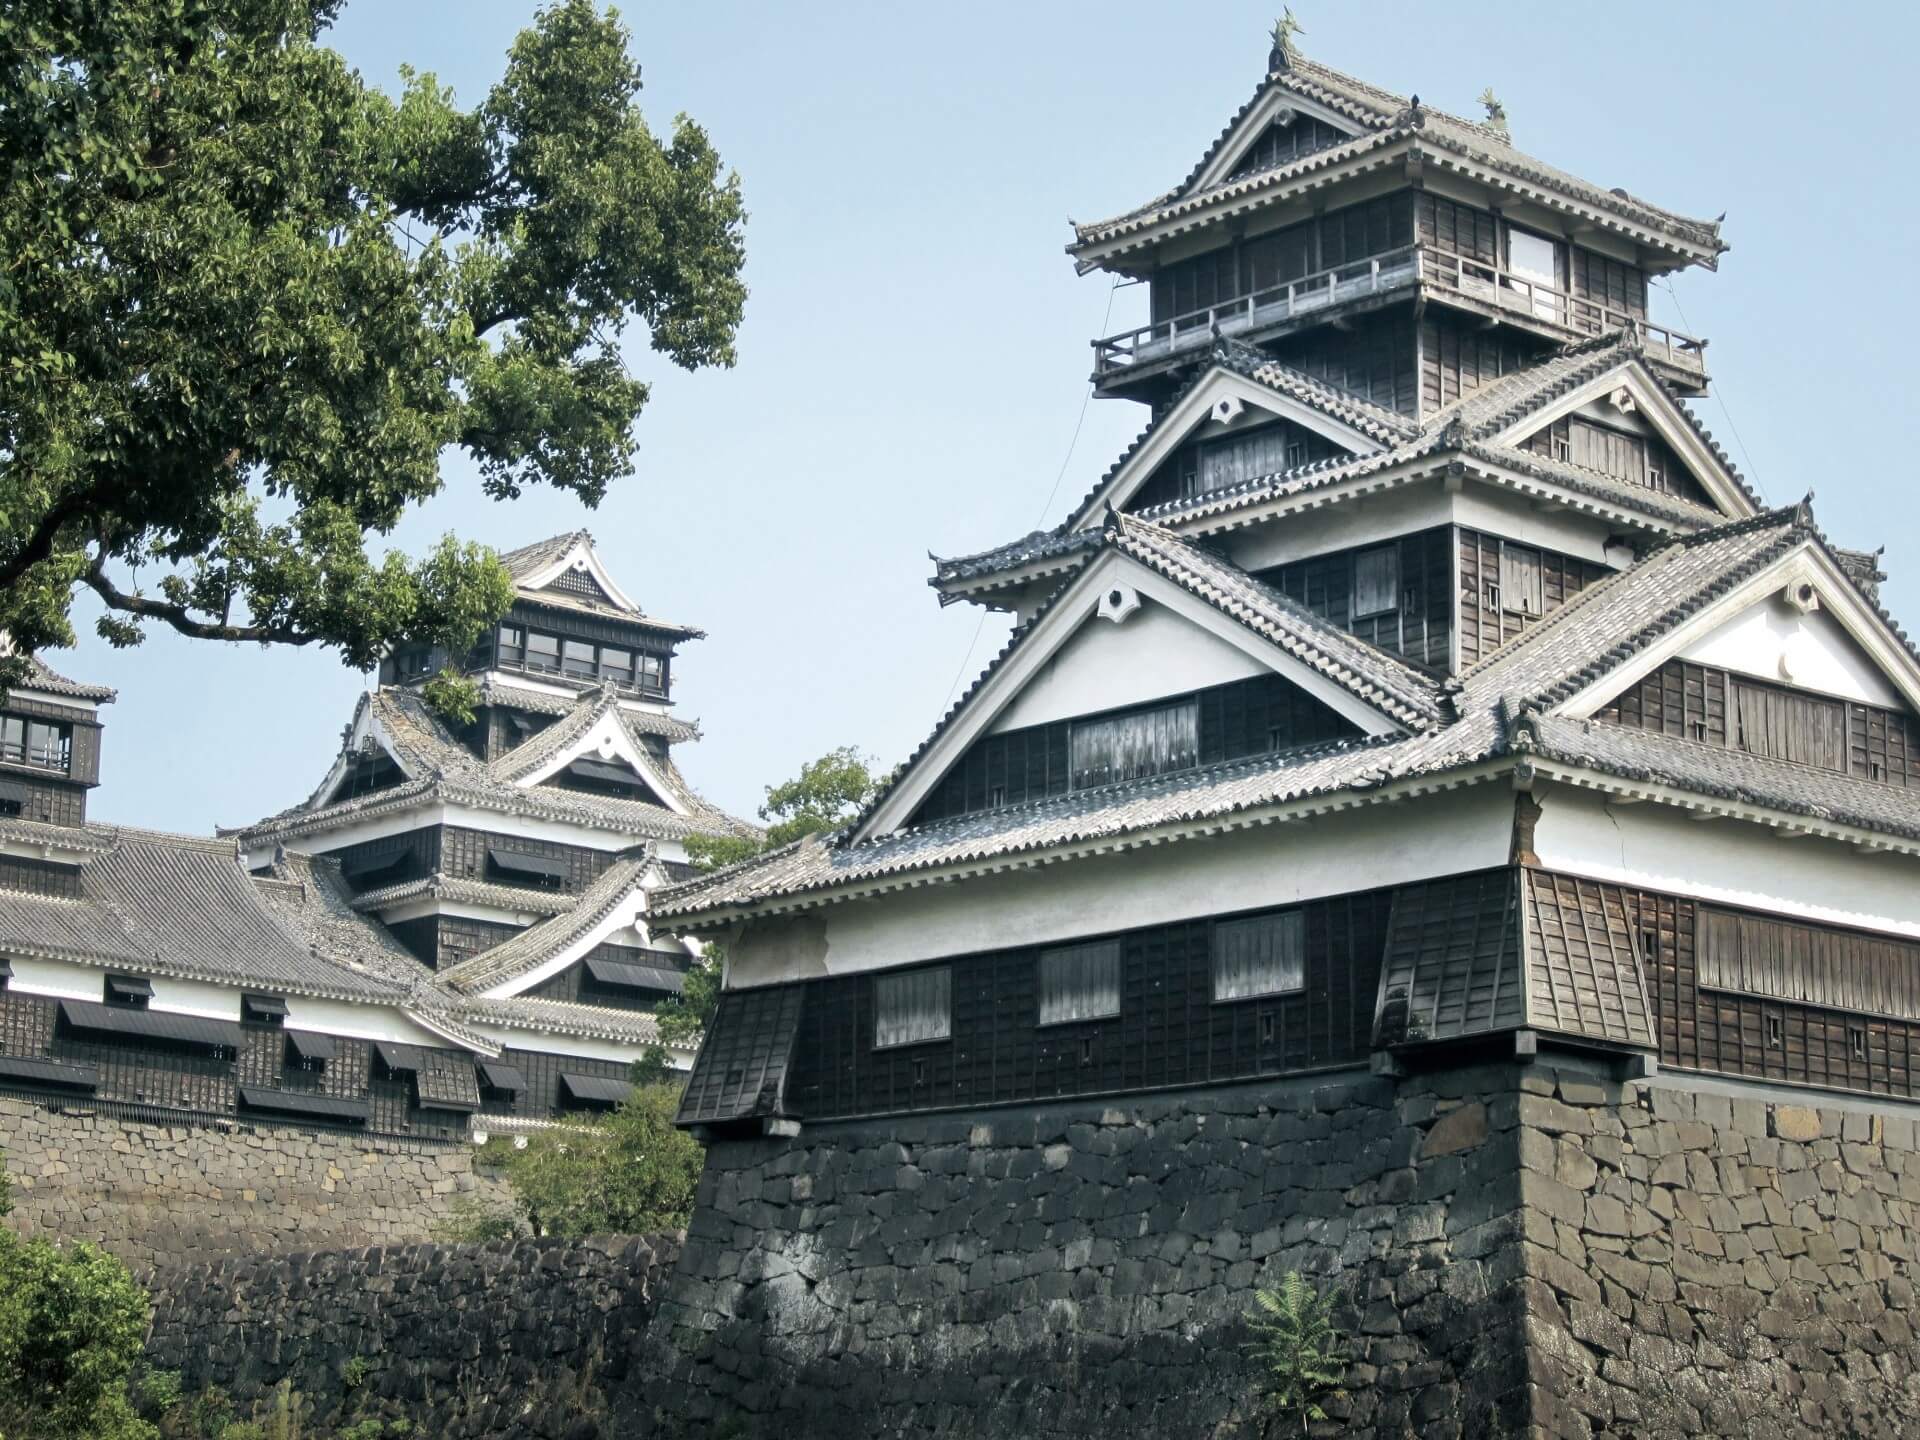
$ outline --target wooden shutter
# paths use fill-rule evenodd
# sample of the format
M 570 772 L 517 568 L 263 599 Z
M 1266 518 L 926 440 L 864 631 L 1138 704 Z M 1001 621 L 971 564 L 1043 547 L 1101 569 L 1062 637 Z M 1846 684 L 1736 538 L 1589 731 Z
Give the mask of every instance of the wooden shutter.
M 875 1048 L 947 1039 L 951 1033 L 951 969 L 943 966 L 875 977 Z
M 1503 541 L 1501 547 L 1500 568 L 1501 572 L 1500 589 L 1502 608 L 1536 616 L 1544 613 L 1544 603 L 1541 556 L 1537 549 L 1510 544 Z
M 1213 999 L 1233 1000 L 1305 989 L 1304 911 L 1294 910 L 1216 923 L 1212 928 Z
M 1075 789 L 1186 769 L 1198 763 L 1198 708 L 1196 700 L 1191 699 L 1121 715 L 1073 723 L 1071 770 Z
M 1698 984 L 1704 989 L 1736 991 L 1827 1008 L 1906 1019 L 1920 1019 L 1920 945 L 1890 938 L 1701 908 L 1698 932 Z
M 1047 1025 L 1115 1016 L 1120 1013 L 1120 942 L 1115 940 L 1044 949 L 1039 956 L 1039 1024 Z
M 1846 738 L 1845 709 L 1841 702 L 1764 685 L 1734 679 L 1735 747 L 1748 753 L 1844 771 Z
M 1354 586 L 1353 617 L 1357 619 L 1373 615 L 1392 612 L 1398 608 L 1399 586 L 1399 548 L 1398 543 L 1360 552 L 1354 556 Z

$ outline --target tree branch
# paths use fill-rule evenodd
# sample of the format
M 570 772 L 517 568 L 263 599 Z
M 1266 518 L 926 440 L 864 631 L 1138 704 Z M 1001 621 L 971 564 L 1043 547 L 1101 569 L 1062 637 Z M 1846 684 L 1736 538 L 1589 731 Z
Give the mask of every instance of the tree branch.
M 11 591 L 33 566 L 50 558 L 57 538 L 65 527 L 98 507 L 102 487 L 95 487 L 66 495 L 52 505 L 41 518 L 34 531 L 14 554 L 0 565 L 0 593 Z
M 94 557 L 83 577 L 84 582 L 111 608 L 144 618 L 161 621 L 183 634 L 196 638 L 303 646 L 321 639 L 319 635 L 279 626 L 248 626 L 206 622 L 194 619 L 186 607 L 122 591 L 104 573 L 105 555 Z

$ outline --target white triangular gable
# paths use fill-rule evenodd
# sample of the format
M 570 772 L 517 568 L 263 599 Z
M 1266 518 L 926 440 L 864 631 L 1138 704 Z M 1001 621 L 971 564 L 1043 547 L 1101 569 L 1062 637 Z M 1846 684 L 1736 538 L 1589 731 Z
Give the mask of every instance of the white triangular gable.
M 1736 520 L 1756 513 L 1756 507 L 1718 455 L 1701 437 L 1673 397 L 1637 357 L 1627 356 L 1616 366 L 1513 422 L 1492 439 L 1497 444 L 1517 447 L 1558 420 L 1598 404 L 1636 415 L 1652 433 L 1663 439 L 1719 511 Z
M 589 759 L 625 766 L 650 788 L 665 807 L 682 816 L 692 815 L 691 809 L 673 786 L 666 783 L 649 755 L 634 739 L 622 721 L 618 707 L 610 705 L 596 721 L 525 774 L 517 777 L 514 782 L 526 789 L 551 779 L 577 759 Z
M 536 967 L 501 982 L 481 992 L 484 998 L 505 998 L 525 993 L 564 971 L 581 959 L 596 946 L 603 943 L 632 944 L 632 936 L 648 937 L 644 917 L 647 911 L 647 894 L 643 876 L 636 875 L 632 886 L 603 916 Z
M 1404 734 L 1404 728 L 1350 690 L 1292 656 L 1226 614 L 1130 556 L 1108 548 L 1073 579 L 1014 649 L 971 694 L 961 711 L 896 784 L 855 835 L 857 841 L 885 834 L 903 826 L 977 738 L 1003 727 L 1003 718 L 1019 714 L 1023 696 L 1044 694 L 1057 661 L 1073 665 L 1071 645 L 1091 627 L 1115 624 L 1125 637 L 1139 624 L 1142 645 L 1161 656 L 1177 626 L 1186 630 L 1203 658 L 1194 673 L 1219 673 L 1228 678 L 1271 672 L 1299 687 L 1355 725 L 1365 735 Z M 1088 636 L 1079 642 L 1109 662 L 1125 649 Z M 1057 711 L 1065 701 L 1053 698 L 1028 703 L 1027 714 Z M 1089 694 L 1082 715 L 1112 708 L 1103 694 Z M 1194 687 L 1182 683 L 1161 685 L 1159 695 L 1177 694 Z M 1234 653 L 1246 659 L 1244 668 L 1232 663 Z M 1166 615 L 1146 621 L 1157 606 Z M 1117 622 L 1106 617 L 1121 611 Z
M 1687 659 L 1780 684 L 1877 706 L 1920 711 L 1920 665 L 1851 581 L 1811 539 L 1707 607 L 1642 652 L 1557 707 L 1559 713 L 1586 719 L 1669 660 Z
M 639 606 L 621 590 L 607 571 L 590 540 L 583 535 L 577 536 L 566 551 L 543 567 L 525 576 L 519 581 L 521 588 L 533 591 L 545 590 L 566 573 L 577 573 L 592 582 L 613 604 L 626 611 L 639 613 Z
M 1102 523 L 1106 507 L 1123 508 L 1187 439 L 1196 436 L 1230 435 L 1253 428 L 1277 416 L 1316 433 L 1355 455 L 1371 455 L 1387 448 L 1382 442 L 1296 399 L 1217 364 L 1188 389 L 1180 401 L 1154 423 L 1148 436 L 1082 506 L 1073 529 L 1092 529 Z
M 1276 86 L 1269 89 L 1234 126 L 1224 142 L 1183 193 L 1192 194 L 1217 184 L 1229 177 L 1250 148 L 1276 123 L 1286 124 L 1303 117 L 1315 118 L 1348 137 L 1359 133 L 1353 121 L 1324 105 Z

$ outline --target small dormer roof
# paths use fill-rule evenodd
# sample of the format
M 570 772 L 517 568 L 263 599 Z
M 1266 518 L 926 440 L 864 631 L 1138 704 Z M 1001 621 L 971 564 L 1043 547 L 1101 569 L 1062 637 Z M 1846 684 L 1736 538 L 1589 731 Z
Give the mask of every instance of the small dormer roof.
M 599 557 L 591 533 L 583 529 L 556 535 L 503 553 L 499 557 L 515 581 L 516 599 L 525 604 L 617 618 L 682 639 L 705 638 L 700 629 L 648 615 L 614 578 Z

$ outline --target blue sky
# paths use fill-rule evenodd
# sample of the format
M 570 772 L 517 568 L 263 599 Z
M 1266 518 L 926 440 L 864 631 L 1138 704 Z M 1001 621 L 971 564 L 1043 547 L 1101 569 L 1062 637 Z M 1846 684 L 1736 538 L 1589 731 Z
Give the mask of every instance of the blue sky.
M 1145 411 L 1115 400 L 1084 406 L 1091 337 L 1135 323 L 1141 294 L 1072 274 L 1066 221 L 1124 210 L 1178 181 L 1260 79 L 1270 4 L 1050 3 L 753 5 L 627 6 L 656 130 L 690 112 L 743 179 L 751 292 L 735 370 L 681 374 L 636 343 L 631 364 L 655 384 L 634 472 L 596 512 L 549 493 L 492 505 L 455 457 L 445 492 L 392 537 L 415 552 L 447 529 L 503 548 L 585 524 L 646 609 L 708 629 L 677 666 L 679 707 L 706 735 L 680 754 L 696 786 L 741 814 L 809 757 L 850 742 L 891 764 L 925 737 L 963 672 L 969 679 L 1000 644 L 1006 622 L 934 601 L 926 552 L 964 554 L 1058 520 L 1140 428 Z M 1840 544 L 1886 546 L 1891 608 L 1920 615 L 1910 344 L 1919 321 L 1906 115 L 1920 24 L 1910 6 L 1614 4 L 1602 20 L 1542 4 L 1306 4 L 1302 49 L 1315 59 L 1461 114 L 1489 83 L 1505 101 L 1517 144 L 1556 165 L 1693 215 L 1726 213 L 1732 253 L 1657 295 L 1656 317 L 1707 338 L 1717 393 L 1698 413 L 1774 503 L 1816 490 L 1819 519 Z M 141 649 L 115 653 L 90 635 L 94 611 L 80 602 L 80 649 L 47 657 L 59 670 L 120 688 L 109 712 L 97 817 L 192 832 L 249 821 L 303 798 L 326 769 L 364 680 L 326 654 L 216 645 L 155 632 Z M 436 73 L 468 103 L 481 97 L 534 5 L 503 0 L 349 0 L 333 40 L 375 85 L 391 86 L 402 62 Z

